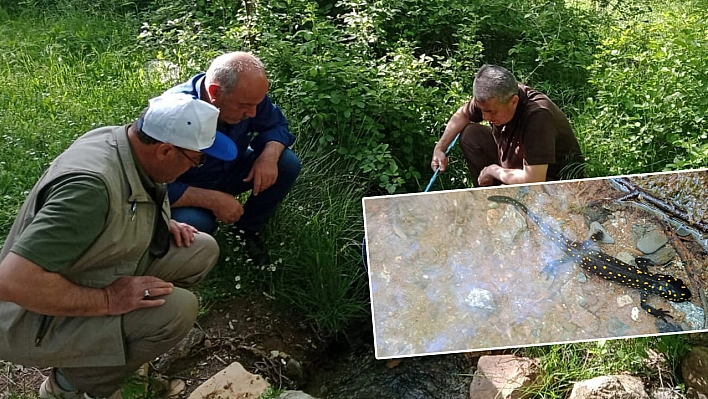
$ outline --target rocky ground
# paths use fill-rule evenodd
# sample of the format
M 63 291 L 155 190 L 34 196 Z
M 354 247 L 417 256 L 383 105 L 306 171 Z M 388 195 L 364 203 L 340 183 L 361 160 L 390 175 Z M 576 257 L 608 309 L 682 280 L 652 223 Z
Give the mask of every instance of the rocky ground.
M 151 363 L 149 375 L 150 391 L 166 393 L 169 381 L 179 380 L 184 383 L 178 390 L 176 397 L 185 397 L 207 379 L 233 362 L 239 362 L 247 370 L 265 377 L 275 388 L 302 389 L 317 397 L 348 397 L 346 385 L 370 386 L 370 394 L 387 389 L 391 397 L 423 398 L 450 397 L 469 397 L 470 375 L 477 365 L 478 355 L 452 355 L 390 361 L 376 361 L 373 357 L 373 346 L 370 320 L 362 320 L 353 325 L 346 337 L 321 337 L 305 321 L 304 317 L 293 312 L 275 313 L 270 300 L 262 293 L 234 298 L 214 304 L 199 322 L 184 345 Z M 7 397 L 9 393 L 30 395 L 35 393 L 49 370 L 23 367 L 0 361 L 0 398 Z M 612 191 L 601 181 L 585 182 L 577 197 L 581 203 L 611 197 Z M 689 279 L 704 283 L 708 274 L 705 249 L 694 246 L 687 251 L 698 259 Z M 609 216 L 610 224 L 615 219 L 654 219 L 642 211 L 625 206 L 612 210 Z M 629 247 L 631 232 L 612 231 L 610 226 L 611 233 L 620 242 L 614 245 Z M 699 197 L 706 194 L 703 189 L 694 194 L 682 190 L 685 196 Z M 375 377 L 365 377 L 361 370 L 376 370 Z M 415 373 L 425 373 L 433 375 L 424 381 Z M 684 268 L 676 260 L 666 267 Z M 455 380 L 447 380 L 435 375 L 455 376 Z M 447 392 L 439 388 L 451 385 L 455 385 Z M 692 245 L 689 241 L 683 240 L 686 245 Z M 349 367 L 341 367 L 348 362 Z

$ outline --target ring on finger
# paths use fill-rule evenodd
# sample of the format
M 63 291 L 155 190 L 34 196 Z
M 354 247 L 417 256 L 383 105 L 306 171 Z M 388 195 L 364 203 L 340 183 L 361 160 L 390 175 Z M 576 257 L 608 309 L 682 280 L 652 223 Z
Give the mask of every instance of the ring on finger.
M 146 299 L 150 298 L 150 294 L 149 289 L 145 289 L 144 292 L 144 299 Z

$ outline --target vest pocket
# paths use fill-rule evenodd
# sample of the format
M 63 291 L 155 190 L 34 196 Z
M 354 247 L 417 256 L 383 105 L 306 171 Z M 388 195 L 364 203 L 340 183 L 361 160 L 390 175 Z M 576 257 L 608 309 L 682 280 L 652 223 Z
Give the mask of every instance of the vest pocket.
M 48 330 L 50 325 L 54 318 L 53 316 L 42 315 L 40 321 L 40 325 L 37 334 L 35 338 L 35 347 L 40 347 L 41 343 L 45 336 Z

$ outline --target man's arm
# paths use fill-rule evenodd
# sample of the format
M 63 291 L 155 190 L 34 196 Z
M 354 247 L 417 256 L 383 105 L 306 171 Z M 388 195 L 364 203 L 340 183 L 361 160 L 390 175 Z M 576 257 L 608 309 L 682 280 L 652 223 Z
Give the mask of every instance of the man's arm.
M 211 210 L 219 221 L 226 223 L 233 223 L 239 220 L 244 211 L 242 205 L 233 195 L 220 191 L 200 188 L 191 186 L 187 186 L 186 190 L 182 194 L 179 199 L 172 203 L 171 207 L 197 207 Z
M 257 195 L 262 191 L 266 190 L 274 184 L 278 175 L 278 163 L 280 156 L 286 147 L 281 143 L 276 141 L 271 141 L 266 143 L 263 151 L 255 161 L 251 170 L 243 182 L 253 181 L 253 195 Z
M 434 148 L 431 164 L 431 169 L 435 170 L 439 167 L 441 173 L 447 168 L 448 162 L 447 156 L 445 153 L 446 149 L 452 142 L 457 134 L 461 132 L 470 122 L 469 116 L 466 110 L 468 104 L 465 104 L 456 111 L 449 120 L 441 137 Z
M 129 277 L 120 278 L 110 285 L 102 289 L 78 286 L 57 273 L 47 271 L 40 266 L 14 253 L 10 252 L 0 264 L 0 301 L 12 302 L 26 309 L 37 313 L 54 316 L 79 317 L 113 315 L 120 315 L 141 308 L 164 305 L 164 299 L 144 299 L 144 293 L 147 288 L 153 298 L 172 293 L 172 284 L 151 276 Z
M 508 169 L 495 164 L 485 167 L 481 172 L 478 180 L 479 186 L 488 186 L 492 184 L 494 179 L 501 181 L 504 184 L 516 184 L 542 182 L 546 181 L 546 175 L 548 167 L 548 164 L 538 165 L 530 165 L 524 164 L 523 169 Z

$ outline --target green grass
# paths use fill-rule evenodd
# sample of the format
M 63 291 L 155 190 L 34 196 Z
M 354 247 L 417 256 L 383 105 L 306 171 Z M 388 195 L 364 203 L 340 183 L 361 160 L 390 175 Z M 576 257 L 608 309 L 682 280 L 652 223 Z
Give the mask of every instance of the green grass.
M 540 359 L 541 365 L 541 375 L 540 386 L 531 392 L 538 398 L 558 399 L 565 398 L 572 388 L 575 382 L 602 376 L 628 373 L 667 386 L 673 386 L 679 381 L 678 377 L 680 361 L 688 352 L 689 347 L 683 335 L 650 337 L 543 346 L 524 348 L 517 350 L 517 354 Z
M 158 94 L 169 85 L 144 78 L 143 65 L 153 54 L 137 39 L 140 17 L 87 7 L 69 7 L 64 9 L 41 12 L 31 10 L 11 15 L 0 9 L 0 91 L 2 144 L 0 148 L 0 241 L 4 239 L 25 196 L 50 162 L 81 134 L 99 126 L 124 124 L 133 120 L 151 97 Z M 299 180 L 269 225 L 266 237 L 274 263 L 264 267 L 256 267 L 243 256 L 237 241 L 227 233 L 218 233 L 222 255 L 219 264 L 198 289 L 205 313 L 222 300 L 246 293 L 264 292 L 283 307 L 295 308 L 324 332 L 342 331 L 351 321 L 368 316 L 368 298 L 360 246 L 363 233 L 361 200 L 368 182 L 341 171 L 358 169 L 343 162 L 334 152 L 320 157 L 313 157 L 315 144 L 322 133 L 299 126 L 296 150 L 303 160 L 303 169 Z M 562 398 L 574 381 L 605 374 L 628 372 L 642 376 L 656 376 L 657 365 L 646 362 L 651 349 L 665 354 L 663 379 L 675 382 L 678 361 L 688 349 L 681 336 L 661 337 L 527 348 L 520 351 L 530 356 L 540 356 L 545 374 L 543 386 L 537 393 L 537 397 Z M 597 121 L 607 124 L 617 118 L 601 116 L 591 104 L 578 119 L 576 127 L 591 162 L 589 169 L 593 175 L 604 175 L 631 165 L 618 164 L 611 170 L 605 159 L 622 162 L 615 149 L 618 145 L 608 131 L 593 127 Z M 454 168 L 436 183 L 436 187 L 455 185 L 466 178 L 464 160 L 456 148 L 451 157 Z M 644 168 L 657 169 L 670 160 L 655 155 L 657 144 L 650 144 L 637 153 L 642 157 L 647 152 Z M 177 56 L 184 75 L 194 70 L 196 60 Z M 653 5 L 655 11 L 649 21 L 658 24 L 662 15 L 658 6 Z M 352 135 L 350 131 L 338 126 L 337 134 Z M 174 54 L 168 40 L 164 54 Z M 63 5 L 80 4 L 69 0 L 62 0 Z M 609 110 L 616 107 L 607 96 Z M 197 52 L 199 47 L 180 44 Z M 430 174 L 421 179 L 426 184 Z M 700 64 L 697 56 L 690 59 Z M 211 46 L 204 54 L 217 48 Z M 419 155 L 428 159 L 430 153 Z
M 109 15 L 101 16 L 72 11 L 60 15 L 24 15 L 3 21 L 0 25 L 0 79 L 4 82 L 0 87 L 0 101 L 3 105 L 0 121 L 2 144 L 0 148 L 0 236 L 5 237 L 24 197 L 50 162 L 80 135 L 94 128 L 106 125 L 120 125 L 134 120 L 150 98 L 161 90 L 157 82 L 146 80 L 142 68 L 145 59 L 138 58 L 126 50 L 134 40 L 137 30 L 135 19 L 124 20 Z
M 275 296 L 284 298 L 286 303 L 297 307 L 310 319 L 315 322 L 319 330 L 331 333 L 343 330 L 347 323 L 367 315 L 368 303 L 368 294 L 361 250 L 363 234 L 363 220 L 361 200 L 364 194 L 364 182 L 357 176 L 338 173 L 348 168 L 333 153 L 318 159 L 303 158 L 303 169 L 297 184 L 276 215 L 277 223 L 271 231 L 275 242 L 281 243 L 278 247 L 278 258 L 282 260 L 282 271 L 275 283 Z M 308 154 L 307 149 L 300 148 L 303 154 Z M 303 148 L 311 143 L 299 143 Z
M 295 308 L 324 333 L 333 333 L 341 330 L 352 320 L 367 316 L 368 302 L 361 249 L 363 230 L 361 199 L 363 195 L 364 182 L 356 176 L 340 175 L 338 171 L 347 169 L 334 154 L 315 159 L 305 156 L 302 160 L 303 168 L 296 184 L 267 227 L 264 237 L 270 249 L 272 264 L 256 267 L 243 253 L 240 242 L 226 231 L 216 234 L 221 249 L 220 262 L 198 289 L 201 299 L 208 307 L 215 306 L 217 302 L 242 293 L 264 293 L 284 308 Z M 298 154 L 308 154 L 313 142 L 302 136 L 295 149 Z

